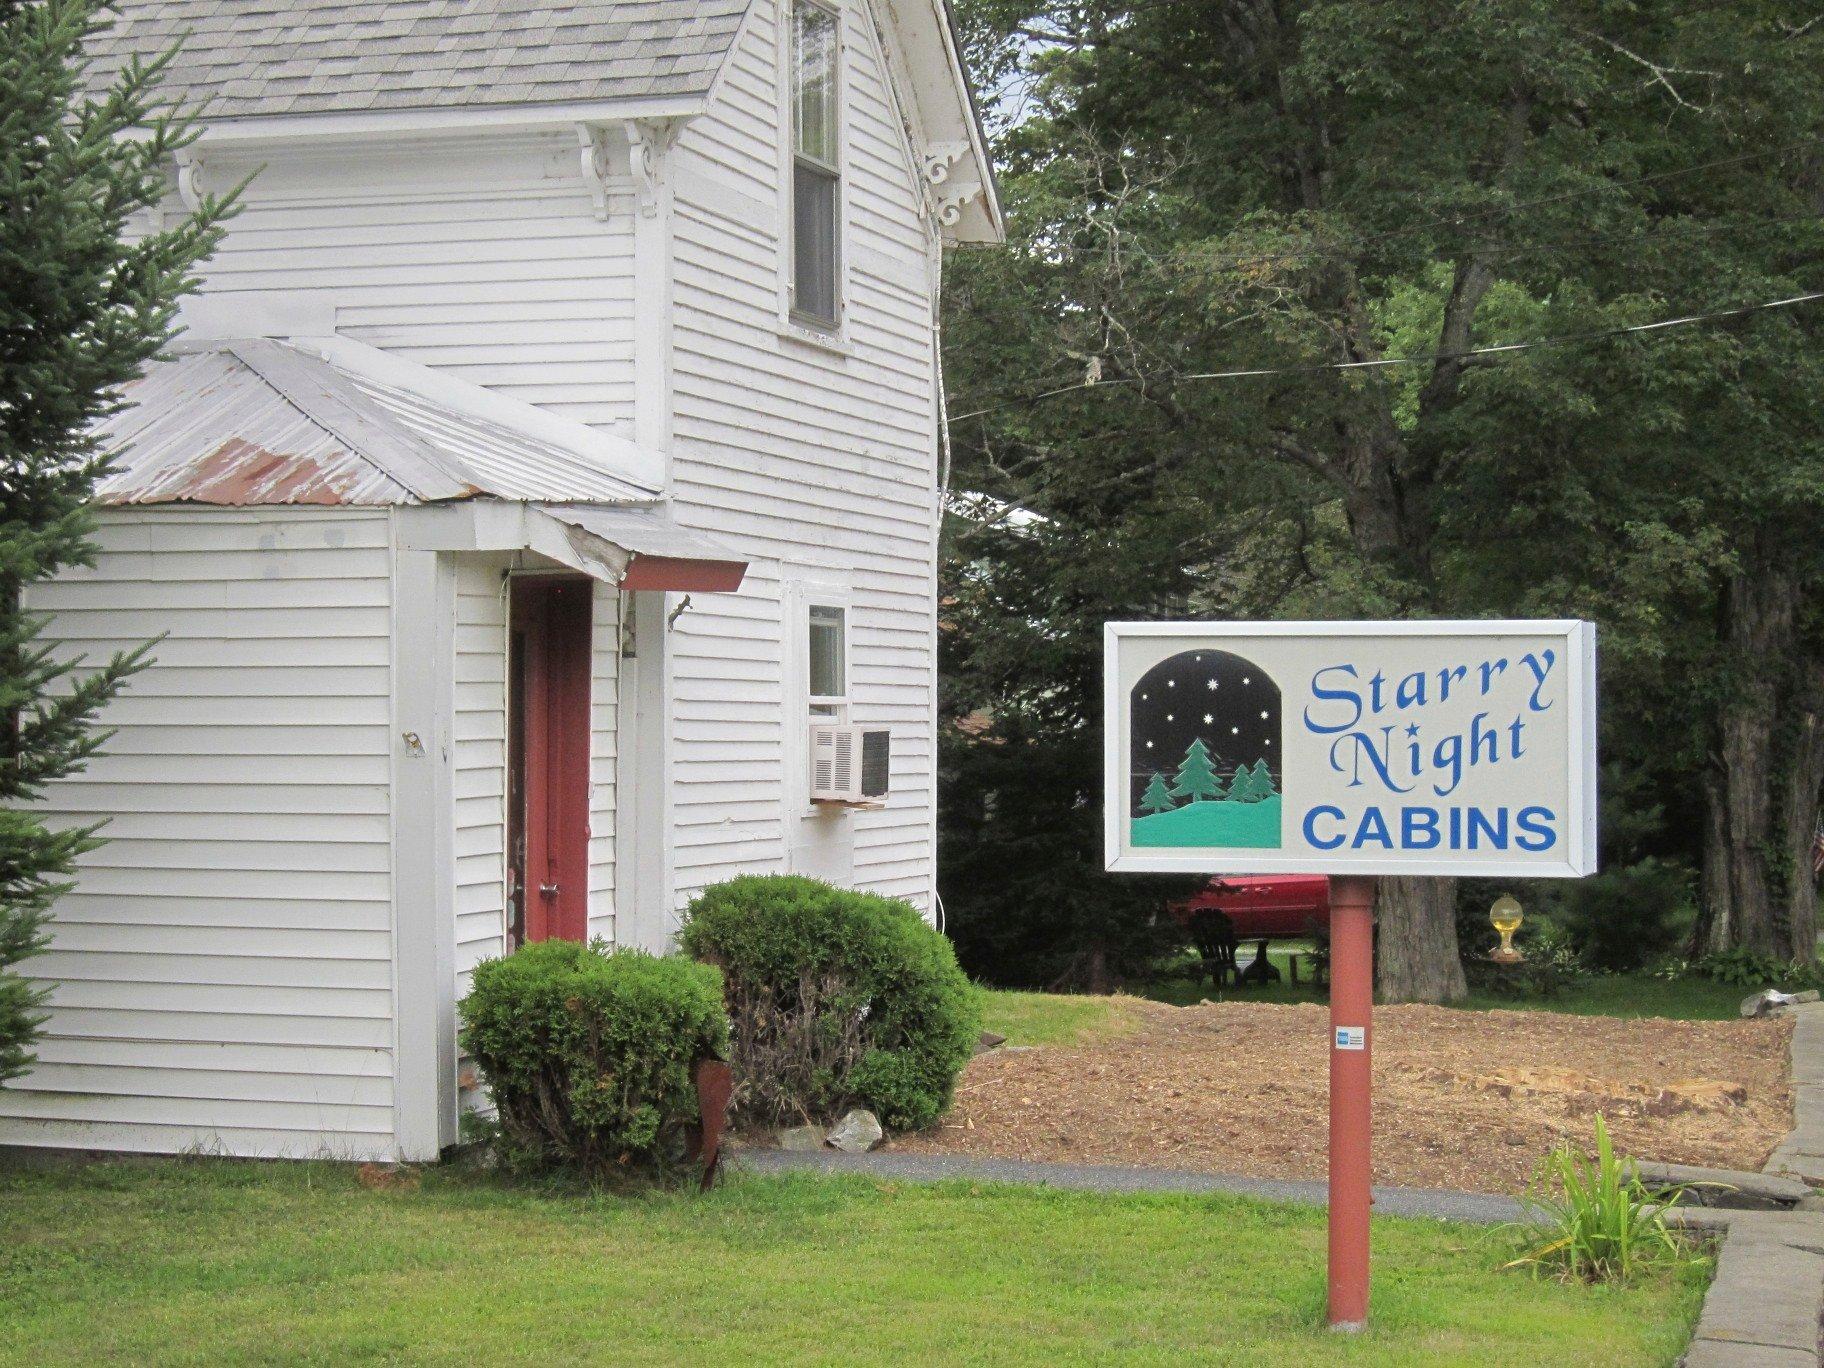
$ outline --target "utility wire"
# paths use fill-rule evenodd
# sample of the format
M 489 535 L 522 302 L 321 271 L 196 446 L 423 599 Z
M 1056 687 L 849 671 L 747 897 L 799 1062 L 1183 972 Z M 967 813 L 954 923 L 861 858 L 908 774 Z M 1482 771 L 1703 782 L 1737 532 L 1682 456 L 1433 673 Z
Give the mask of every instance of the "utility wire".
M 1286 261 L 1339 255 L 1412 236 L 1430 230 L 1472 225 L 1490 218 L 1612 191 L 1765 159 L 1812 144 L 1804 139 L 1762 149 L 1629 178 L 1603 180 L 1598 184 L 1460 214 L 1431 217 L 1397 227 L 1338 241 L 1333 245 L 1272 248 L 1202 258 L 1206 265 L 1246 265 L 1266 261 Z M 1035 244 L 1035 256 L 1064 258 L 1100 255 L 1103 249 L 1055 242 Z M 1196 249 L 1179 247 L 1164 253 L 1150 253 L 1141 248 L 1140 254 L 1154 260 L 1195 254 Z M 1677 223 L 1669 222 L 1613 235 L 1617 237 L 1677 227 Z M 1490 244 L 1493 251 L 1517 251 L 1519 244 Z M 1763 221 L 1786 221 L 1788 216 L 1780 216 Z M 1815 217 L 1802 214 L 1790 218 Z
M 1541 348 L 1605 340 L 1629 335 L 1658 332 L 1699 323 L 1722 320 L 1824 300 L 1824 290 L 1768 302 L 1665 319 L 1649 323 L 1472 348 L 1461 351 L 1344 362 L 1178 374 L 1163 374 L 1086 381 L 996 403 L 949 418 L 951 425 L 1013 407 L 1090 389 L 1134 386 L 1154 379 L 1178 383 L 1266 377 L 1389 368 L 1408 365 L 1434 365 L 1440 362 L 1508 354 Z

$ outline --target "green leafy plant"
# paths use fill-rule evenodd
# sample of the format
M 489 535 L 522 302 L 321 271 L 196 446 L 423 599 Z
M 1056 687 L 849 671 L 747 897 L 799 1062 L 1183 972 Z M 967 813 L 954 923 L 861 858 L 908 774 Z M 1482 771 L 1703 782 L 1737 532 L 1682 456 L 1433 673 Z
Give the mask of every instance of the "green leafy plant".
M 472 990 L 460 1003 L 462 1045 L 481 1068 L 499 1112 L 501 1157 L 517 1168 L 571 1167 L 595 1179 L 630 1167 L 659 1165 L 684 1126 L 698 1118 L 692 1067 L 702 1058 L 723 1055 L 729 1038 L 717 971 L 689 960 L 564 941 L 545 941 L 476 967 Z
M 1479 957 L 1466 962 L 1469 980 L 1476 989 L 1491 996 L 1516 1000 L 1536 1000 L 1554 998 L 1572 984 L 1589 976 L 1589 970 L 1578 951 L 1566 935 L 1548 923 L 1523 934 L 1520 942 L 1525 958 L 1518 964 L 1499 964 Z
M 1543 1158 L 1522 1201 L 1531 1219 L 1518 1228 L 1528 1247 L 1506 1267 L 1521 1267 L 1571 1280 L 1626 1283 L 1648 1266 L 1693 1257 L 1692 1252 L 1668 1220 L 1668 1211 L 1684 1196 L 1684 1188 L 1648 1188 L 1635 1167 L 1616 1154 L 1604 1120 L 1599 1113 L 1595 1118 L 1595 1154 L 1593 1159 L 1566 1142 Z
M 1824 983 L 1824 976 L 1817 965 L 1796 960 L 1788 961 L 1772 955 L 1740 946 L 1710 954 L 1695 962 L 1697 971 L 1718 982 L 1749 989 L 1772 985 L 1790 990 L 1817 987 Z
M 731 1024 L 736 1111 L 762 1125 L 827 1120 L 849 1105 L 866 1105 L 891 1129 L 915 1129 L 931 1125 L 949 1104 L 957 1075 L 974 1051 L 980 1028 L 980 996 L 958 967 L 949 942 L 905 902 L 792 876 L 744 876 L 706 890 L 690 905 L 680 940 L 686 952 L 722 969 Z

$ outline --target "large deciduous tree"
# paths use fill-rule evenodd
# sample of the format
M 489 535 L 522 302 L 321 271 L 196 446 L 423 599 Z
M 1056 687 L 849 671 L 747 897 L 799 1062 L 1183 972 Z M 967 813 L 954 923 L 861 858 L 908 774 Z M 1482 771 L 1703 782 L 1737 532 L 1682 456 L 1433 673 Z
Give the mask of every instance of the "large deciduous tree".
M 178 299 L 191 285 L 193 267 L 213 247 L 224 205 L 217 203 L 166 230 L 131 238 L 129 217 L 163 200 L 171 155 L 192 136 L 188 124 L 158 117 L 153 102 L 161 63 L 131 64 L 107 92 L 90 99 L 79 93 L 83 44 L 102 20 L 98 0 L 0 0 L 0 310 L 0 737 L 0 1083 L 30 1069 L 44 992 L 15 967 L 43 947 L 47 912 L 66 887 L 77 857 L 97 842 L 94 828 L 49 827 L 31 807 L 49 782 L 80 769 L 104 739 L 91 723 L 145 655 L 127 650 L 103 662 L 83 661 L 43 637 L 44 618 L 29 607 L 30 587 L 91 558 L 89 498 L 106 462 L 86 433 L 117 402 L 116 394 L 170 338 Z
M 1706 939 L 1808 954 L 1813 905 L 1797 852 L 1810 844 L 1824 744 L 1816 703 L 1813 538 L 1818 457 L 1815 322 L 1796 311 L 1637 341 L 1610 333 L 1667 315 L 1772 300 L 1818 284 L 1818 70 L 1824 33 L 1772 4 L 1629 7 L 1588 0 L 1182 0 L 1171 5 L 981 1 L 965 10 L 978 51 L 1030 80 L 1002 144 L 1016 240 L 1005 257 L 968 263 L 953 282 L 949 317 L 960 513 L 954 533 L 951 678 L 979 714 L 1046 718 L 1049 744 L 1075 745 L 1096 719 L 1071 679 L 1040 680 L 1033 652 L 983 649 L 991 633 L 1044 634 L 1050 657 L 1091 652 L 1085 618 L 1173 613 L 1410 615 L 1580 612 L 1601 619 L 1611 651 L 1610 728 L 1639 768 L 1663 764 L 1646 746 L 1704 758 Z M 1450 1000 L 1464 993 L 1449 880 L 1383 880 L 1378 987 L 1390 999 Z M 1470 355 L 1480 345 L 1546 335 L 1586 340 L 1505 357 Z M 1274 372 L 1229 382 L 1197 377 L 1237 369 Z

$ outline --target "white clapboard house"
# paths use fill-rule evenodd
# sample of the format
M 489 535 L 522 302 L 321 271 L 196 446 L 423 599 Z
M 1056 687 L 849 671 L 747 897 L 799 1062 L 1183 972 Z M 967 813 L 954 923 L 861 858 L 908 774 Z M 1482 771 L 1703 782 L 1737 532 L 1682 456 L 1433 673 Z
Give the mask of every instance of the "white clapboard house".
M 64 649 L 92 657 L 157 636 L 156 660 L 107 711 L 107 752 L 49 795 L 57 821 L 108 823 L 30 972 L 52 985 L 52 1014 L 35 1073 L 0 1090 L 0 1145 L 425 1160 L 456 1139 L 460 1108 L 477 1097 L 455 1043 L 455 1005 L 473 965 L 530 938 L 587 936 L 662 950 L 693 891 L 743 871 L 793 871 L 934 903 L 935 578 L 941 407 L 935 312 L 943 247 L 998 238 L 998 208 L 944 0 L 117 0 L 118 22 L 94 47 L 94 80 L 183 36 L 166 89 L 206 113 L 206 133 L 172 168 L 167 217 L 256 173 L 169 359 L 154 366 L 104 433 L 120 464 L 102 492 L 98 564 L 32 594 Z

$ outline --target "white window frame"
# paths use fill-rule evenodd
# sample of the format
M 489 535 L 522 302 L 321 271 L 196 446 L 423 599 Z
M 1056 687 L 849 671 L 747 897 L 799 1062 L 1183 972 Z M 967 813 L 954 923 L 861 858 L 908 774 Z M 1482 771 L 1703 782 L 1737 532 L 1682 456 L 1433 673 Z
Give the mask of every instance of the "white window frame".
M 827 815 L 831 808 L 810 801 L 809 728 L 816 722 L 846 723 L 852 721 L 855 692 L 854 654 L 855 610 L 853 588 L 838 573 L 823 567 L 786 567 L 781 592 L 783 665 L 783 721 L 785 740 L 785 813 L 801 816 Z M 843 616 L 844 695 L 813 699 L 809 689 L 810 612 L 817 607 L 841 609 Z M 813 705 L 833 706 L 834 715 L 819 716 L 812 713 Z
M 777 49 L 780 173 L 779 182 L 779 240 L 778 319 L 781 332 L 791 338 L 843 349 L 847 342 L 849 165 L 847 132 L 849 99 L 846 20 L 844 0 L 778 0 Z M 835 57 L 832 94 L 835 122 L 835 204 L 834 321 L 828 321 L 800 312 L 794 303 L 796 268 L 795 172 L 798 158 L 796 146 L 793 31 L 797 6 L 814 4 L 835 19 Z
M 852 662 L 850 658 L 851 610 L 847 602 L 832 602 L 833 595 L 820 595 L 814 589 L 804 606 L 802 626 L 805 638 L 803 661 L 806 677 L 805 701 L 809 721 L 825 720 L 836 723 L 846 722 L 849 716 L 852 687 Z M 810 692 L 812 627 L 819 611 L 838 614 L 841 692 L 833 695 L 820 695 Z

